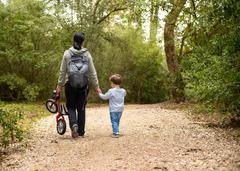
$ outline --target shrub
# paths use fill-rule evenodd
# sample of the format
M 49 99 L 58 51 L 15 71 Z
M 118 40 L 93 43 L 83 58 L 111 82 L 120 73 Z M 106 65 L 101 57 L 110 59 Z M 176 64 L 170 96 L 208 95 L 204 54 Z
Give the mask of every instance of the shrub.
M 14 109 L 8 110 L 0 109 L 0 130 L 1 128 L 0 135 L 1 140 L 0 138 L 1 145 L 2 145 L 5 147 L 16 140 L 21 141 L 23 138 L 23 130 L 20 125 L 19 123 L 23 118 L 22 112 L 18 109 L 16 108 Z
M 98 48 L 92 48 L 93 52 L 94 61 L 97 70 L 101 88 L 105 91 L 110 88 L 108 78 L 113 74 L 117 73 L 123 76 L 123 82 L 122 86 L 127 90 L 127 94 L 126 101 L 136 103 L 155 103 L 163 101 L 168 99 L 167 74 L 167 70 L 163 66 L 163 56 L 160 48 L 154 44 L 148 43 L 150 42 L 145 42 L 141 34 L 132 28 L 125 28 L 117 27 L 112 29 L 112 34 L 106 36 L 106 40 L 100 40 L 101 50 L 96 49 Z
M 32 101 L 36 101 L 37 97 L 39 96 L 39 92 L 40 90 L 39 86 L 35 85 L 29 85 L 24 89 L 23 93 L 24 97 L 29 101 L 34 102 Z
M 27 81 L 23 78 L 20 77 L 15 74 L 8 74 L 0 76 L 0 89 L 5 91 L 1 91 L 0 94 L 0 96 L 2 99 L 13 100 L 21 99 L 23 96 L 22 97 L 22 92 L 27 84 Z

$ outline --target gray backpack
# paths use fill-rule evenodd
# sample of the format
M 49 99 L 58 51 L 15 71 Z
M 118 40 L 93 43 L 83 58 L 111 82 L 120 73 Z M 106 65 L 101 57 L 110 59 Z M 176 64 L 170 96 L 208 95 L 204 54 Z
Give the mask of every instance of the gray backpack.
M 71 86 L 75 88 L 82 88 L 88 85 L 88 74 L 89 62 L 89 58 L 87 57 L 85 52 L 87 51 L 87 50 L 82 53 L 78 55 L 71 55 L 71 57 L 67 67 L 68 69 L 68 79 Z

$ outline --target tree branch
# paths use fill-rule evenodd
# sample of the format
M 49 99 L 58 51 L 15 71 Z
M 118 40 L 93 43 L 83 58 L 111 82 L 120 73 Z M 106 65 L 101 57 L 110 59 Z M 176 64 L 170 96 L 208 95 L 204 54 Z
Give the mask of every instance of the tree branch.
M 196 10 L 196 6 L 194 0 L 191 0 L 191 4 L 193 9 L 193 13 L 194 19 L 197 19 Z
M 182 57 L 183 55 L 183 50 L 186 37 L 187 38 L 193 34 L 189 34 L 189 33 L 191 30 L 191 23 L 188 23 L 186 28 L 184 30 L 182 36 L 183 34 L 181 41 L 179 55 L 177 56 Z
M 95 22 L 96 15 L 97 9 L 99 5 L 102 0 L 97 0 L 94 6 L 93 13 L 93 22 Z
M 113 13 L 119 11 L 128 9 L 125 7 L 121 7 L 123 8 L 115 8 L 107 14 L 98 20 L 97 24 L 100 24 L 104 21 Z

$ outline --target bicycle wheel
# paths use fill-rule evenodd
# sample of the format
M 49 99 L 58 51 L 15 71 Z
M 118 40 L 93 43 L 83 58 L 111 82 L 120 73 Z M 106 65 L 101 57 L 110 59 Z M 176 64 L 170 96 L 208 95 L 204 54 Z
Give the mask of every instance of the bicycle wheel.
M 65 120 L 63 120 L 62 118 L 58 120 L 57 123 L 57 130 L 58 134 L 63 135 L 66 131 L 66 124 Z
M 52 113 L 57 113 L 58 108 L 57 105 L 53 99 L 49 99 L 48 101 L 47 99 L 46 106 L 47 110 Z

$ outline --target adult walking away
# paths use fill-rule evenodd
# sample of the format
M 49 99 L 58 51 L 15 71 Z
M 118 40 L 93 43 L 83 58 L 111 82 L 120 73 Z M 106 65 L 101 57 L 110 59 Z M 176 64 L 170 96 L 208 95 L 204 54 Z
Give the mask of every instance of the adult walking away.
M 85 48 L 83 48 L 84 39 L 85 39 L 84 33 L 80 32 L 74 33 L 73 42 L 73 46 L 64 52 L 63 58 L 61 64 L 59 77 L 58 81 L 57 92 L 60 93 L 65 85 L 66 105 L 68 112 L 69 122 L 71 130 L 72 137 L 75 138 L 79 136 L 84 136 L 85 132 L 85 109 L 87 101 L 87 97 L 89 88 L 89 80 L 94 87 L 97 93 L 101 93 L 98 80 L 97 75 L 90 52 Z

